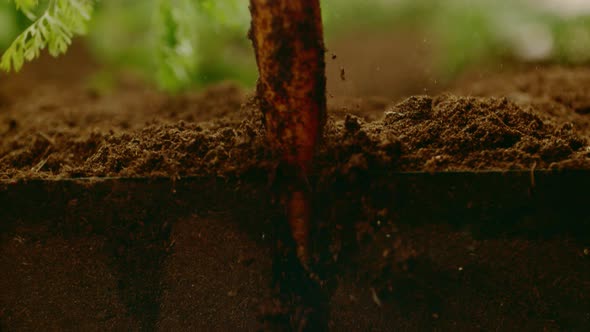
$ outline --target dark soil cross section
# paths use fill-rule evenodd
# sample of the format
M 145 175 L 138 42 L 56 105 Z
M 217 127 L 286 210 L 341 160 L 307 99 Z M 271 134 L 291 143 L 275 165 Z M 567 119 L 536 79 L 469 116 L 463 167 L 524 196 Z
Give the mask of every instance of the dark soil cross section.
M 218 327 L 253 330 L 260 326 L 255 317 L 261 314 L 271 322 L 289 324 L 289 311 L 298 309 L 273 305 L 270 299 L 272 218 L 264 181 L 193 178 L 176 180 L 164 179 L 85 179 L 62 181 L 42 180 L 2 184 L 0 202 L 11 209 L 2 209 L 3 269 L 10 272 L 3 276 L 3 324 L 11 330 L 40 328 L 49 322 L 52 329 L 72 329 L 71 319 L 90 329 L 103 327 L 154 330 Z M 331 295 L 328 323 L 335 330 L 361 327 L 382 330 L 402 326 L 414 329 L 482 326 L 493 327 L 501 320 L 509 326 L 567 328 L 577 329 L 588 325 L 588 301 L 585 283 L 590 273 L 583 245 L 589 243 L 590 220 L 585 212 L 585 189 L 590 183 L 588 174 L 577 172 L 536 172 L 534 185 L 528 172 L 472 173 L 373 175 L 375 182 L 367 192 L 351 183 L 356 199 L 350 199 L 351 192 L 317 188 L 323 203 L 331 206 L 317 239 L 323 249 L 324 276 Z M 82 302 L 88 305 L 75 309 L 71 306 Z M 29 315 L 44 315 L 40 321 Z

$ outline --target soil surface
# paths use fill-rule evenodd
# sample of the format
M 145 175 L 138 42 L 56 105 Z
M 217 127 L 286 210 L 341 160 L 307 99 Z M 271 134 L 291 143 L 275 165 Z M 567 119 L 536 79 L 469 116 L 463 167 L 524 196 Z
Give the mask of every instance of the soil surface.
M 277 233 L 274 206 L 269 202 L 268 173 L 274 165 L 264 137 L 257 105 L 248 92 L 228 82 L 198 92 L 169 97 L 131 79 L 121 79 L 111 93 L 86 84 L 93 69 L 77 51 L 59 60 L 43 59 L 20 74 L 0 79 L 0 239 L 0 312 L 0 330 L 250 330 L 297 325 L 292 317 L 307 317 L 298 303 L 277 303 L 270 286 L 273 280 L 271 243 Z M 584 331 L 590 326 L 590 279 L 588 217 L 583 211 L 584 191 L 534 193 L 534 185 L 543 186 L 543 178 L 506 178 L 500 183 L 493 177 L 478 188 L 478 177 L 462 179 L 436 177 L 439 171 L 537 170 L 554 169 L 583 172 L 590 170 L 590 71 L 583 68 L 543 67 L 481 77 L 468 75 L 448 89 L 454 93 L 397 99 L 368 98 L 351 102 L 344 95 L 330 98 L 329 118 L 312 181 L 320 221 L 314 235 L 330 308 L 325 324 L 333 330 L 565 330 Z M 32 179 L 119 177 L 148 177 L 148 180 L 81 180 L 77 182 L 36 182 Z M 399 172 L 434 172 L 424 186 L 419 175 L 405 179 Z M 213 179 L 201 184 L 187 185 L 191 178 Z M 572 182 L 586 183 L 589 177 L 576 177 Z
M 136 176 L 234 175 L 255 169 L 265 169 L 270 159 L 256 102 L 237 86 L 227 83 L 210 88 L 200 93 L 170 97 L 143 87 L 123 84 L 116 89 L 116 94 L 103 95 L 81 84 L 70 84 L 67 88 L 53 84 L 40 84 L 20 95 L 3 92 L 0 107 L 0 177 L 7 179 L 22 178 Z M 397 102 L 373 104 L 370 99 L 357 109 L 332 106 L 323 144 L 318 154 L 317 172 L 327 168 L 369 167 L 395 171 L 423 171 L 566 168 L 590 169 L 589 73 L 586 69 L 566 68 L 551 68 L 500 79 L 506 91 L 482 88 L 482 83 L 469 82 L 468 93 L 504 96 L 500 97 L 468 97 L 445 94 L 436 97 L 416 96 Z

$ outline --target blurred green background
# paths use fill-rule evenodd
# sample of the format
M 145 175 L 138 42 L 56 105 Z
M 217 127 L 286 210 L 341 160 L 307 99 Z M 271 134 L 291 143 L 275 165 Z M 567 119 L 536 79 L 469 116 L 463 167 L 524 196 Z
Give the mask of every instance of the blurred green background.
M 330 52 L 332 45 L 347 43 L 351 49 L 358 43 L 362 45 L 362 36 L 381 36 L 381 43 L 402 51 L 409 47 L 397 38 L 388 38 L 393 34 L 406 34 L 420 42 L 427 43 L 433 58 L 428 64 L 428 70 L 443 78 L 453 77 L 467 66 L 477 63 L 508 59 L 520 62 L 554 62 L 580 64 L 590 61 L 590 1 L 586 0 L 323 0 L 322 4 L 327 44 Z M 236 80 L 250 86 L 256 81 L 256 69 L 249 42 L 246 37 L 249 24 L 249 14 L 246 0 L 99 0 L 86 40 L 88 47 L 96 58 L 110 68 L 132 70 L 148 80 L 159 84 L 162 88 L 173 91 L 189 87 L 197 87 L 221 80 Z M 13 3 L 7 0 L 0 0 L 0 50 L 6 48 L 15 36 L 30 23 L 26 17 L 16 11 Z M 381 52 L 379 48 L 367 52 Z

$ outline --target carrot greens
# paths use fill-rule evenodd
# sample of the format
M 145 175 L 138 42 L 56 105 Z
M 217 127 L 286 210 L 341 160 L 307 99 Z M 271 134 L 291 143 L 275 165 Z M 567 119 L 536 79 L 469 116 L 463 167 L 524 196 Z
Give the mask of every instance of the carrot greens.
M 29 18 L 33 20 L 32 24 L 19 35 L 4 53 L 0 62 L 0 68 L 6 71 L 13 69 L 18 72 L 26 61 L 30 61 L 38 57 L 43 49 L 47 48 L 50 54 L 54 56 L 65 53 L 74 36 L 84 34 L 93 11 L 94 0 L 50 0 L 40 15 L 34 13 L 40 3 L 36 0 L 15 0 L 16 7 L 20 10 Z

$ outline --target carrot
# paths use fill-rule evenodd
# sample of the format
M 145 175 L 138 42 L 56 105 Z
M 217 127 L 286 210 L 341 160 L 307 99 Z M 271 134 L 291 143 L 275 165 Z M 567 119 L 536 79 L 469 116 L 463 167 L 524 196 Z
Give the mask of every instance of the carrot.
M 287 189 L 283 196 L 283 202 L 299 260 L 306 266 L 309 259 L 311 206 L 309 189 L 305 186 L 316 148 L 321 136 L 326 114 L 326 87 L 323 33 L 319 0 L 250 0 L 250 8 L 252 19 L 250 35 L 254 47 L 259 73 L 257 88 L 257 94 L 266 129 L 267 140 L 283 164 L 294 170 L 292 178 L 287 179 Z

